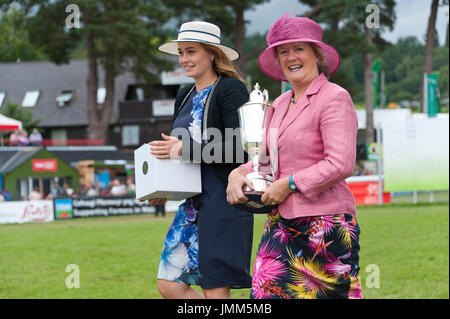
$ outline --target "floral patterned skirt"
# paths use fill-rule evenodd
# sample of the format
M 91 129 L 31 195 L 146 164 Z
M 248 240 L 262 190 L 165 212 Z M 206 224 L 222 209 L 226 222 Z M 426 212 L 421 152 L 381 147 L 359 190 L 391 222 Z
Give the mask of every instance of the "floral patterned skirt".
M 200 275 L 198 265 L 198 229 L 196 221 L 198 211 L 193 208 L 191 200 L 187 199 L 179 206 L 171 226 L 166 236 L 160 259 L 157 278 L 191 285 L 199 285 Z
M 251 295 L 252 299 L 277 299 L 281 298 L 292 299 L 335 298 L 362 298 L 362 294 L 359 276 L 359 238 L 360 230 L 355 216 L 348 214 L 342 214 L 307 217 L 301 217 L 293 219 L 285 219 L 278 213 L 270 215 L 265 225 L 254 267 Z

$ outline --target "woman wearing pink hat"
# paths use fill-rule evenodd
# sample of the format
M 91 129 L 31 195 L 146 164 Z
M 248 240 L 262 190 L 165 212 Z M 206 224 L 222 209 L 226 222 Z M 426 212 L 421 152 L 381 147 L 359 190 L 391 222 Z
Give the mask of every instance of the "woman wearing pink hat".
M 265 148 L 275 175 L 275 182 L 265 191 L 262 200 L 265 205 L 279 205 L 268 217 L 254 265 L 251 298 L 362 298 L 359 275 L 359 228 L 356 218 L 355 200 L 345 181 L 351 173 L 355 163 L 356 149 L 357 119 L 351 97 L 345 89 L 328 81 L 327 77 L 337 70 L 340 62 L 339 54 L 334 48 L 322 42 L 322 28 L 310 19 L 285 15 L 274 23 L 266 37 L 268 48 L 260 54 L 258 61 L 261 69 L 269 77 L 290 83 L 293 89 L 277 97 L 269 113 L 272 117 L 268 119 L 264 136 Z M 245 176 L 253 170 L 253 163 L 249 162 L 233 170 L 228 177 L 227 199 L 230 204 L 246 203 L 247 199 L 242 190 L 243 185 L 252 184 Z

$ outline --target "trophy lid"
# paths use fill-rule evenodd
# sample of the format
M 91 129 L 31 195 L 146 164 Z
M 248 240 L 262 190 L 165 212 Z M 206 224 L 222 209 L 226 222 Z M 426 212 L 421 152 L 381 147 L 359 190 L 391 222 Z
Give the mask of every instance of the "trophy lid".
M 258 83 L 256 83 L 254 87 L 254 89 L 250 94 L 249 99 L 249 103 L 258 103 L 263 104 L 264 102 L 264 97 L 263 92 L 259 91 L 260 87 Z

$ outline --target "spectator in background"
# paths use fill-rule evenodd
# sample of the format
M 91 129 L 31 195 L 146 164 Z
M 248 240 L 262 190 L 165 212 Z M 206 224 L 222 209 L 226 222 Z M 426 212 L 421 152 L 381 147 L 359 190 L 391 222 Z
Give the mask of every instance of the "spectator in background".
M 352 176 L 359 176 L 363 175 L 363 169 L 360 165 L 356 164 L 355 163 L 354 171 L 353 169 Z
M 18 144 L 20 146 L 28 146 L 30 143 L 28 136 L 28 134 L 26 130 L 21 130 L 19 135 Z
M 68 183 L 64 183 L 63 186 L 63 195 L 69 196 L 70 197 L 74 194 L 74 190 L 70 187 Z
M 10 144 L 10 146 L 18 146 L 19 142 L 19 137 L 20 135 L 18 130 L 16 130 L 12 133 L 11 134 L 9 138 Z
M 13 201 L 13 197 L 11 192 L 6 188 L 5 188 L 2 193 L 3 196 L 6 201 Z
M 96 190 L 98 195 L 103 196 L 110 195 L 108 190 L 105 186 L 104 188 L 100 182 L 99 182 L 96 184 L 97 186 Z
M 94 188 L 92 184 L 87 184 L 86 187 L 87 191 L 85 195 L 88 197 L 94 197 L 98 195 L 97 191 Z
M 51 189 L 51 197 L 49 198 L 55 198 L 64 195 L 64 191 L 57 181 L 54 181 L 53 183 L 53 187 Z
M 118 196 L 125 195 L 127 190 L 126 191 L 126 186 L 123 184 L 117 179 L 113 180 L 111 189 L 110 191 L 112 196 Z
M 29 194 L 28 199 L 30 201 L 41 200 L 42 198 L 42 196 L 40 192 L 39 193 L 39 188 L 35 186 L 34 188 L 33 186 L 33 191 Z
M 29 141 L 32 146 L 37 146 L 41 145 L 41 144 L 43 140 L 41 133 L 36 129 L 38 128 L 34 128 L 32 133 L 29 138 Z
M 155 209 L 155 217 L 159 217 L 158 216 L 160 213 L 162 217 L 165 217 L 166 213 L 165 208 L 165 202 L 164 204 L 160 204 L 154 205 Z
M 3 195 L 2 191 L 0 191 L 0 202 L 2 202 L 6 201 L 6 200 Z
M 126 194 L 129 195 L 135 195 L 135 185 L 134 181 L 132 177 L 128 177 L 126 183 L 127 183 L 127 187 Z
M 77 195 L 80 196 L 87 196 L 87 193 L 89 189 L 89 183 L 87 184 L 83 184 L 78 188 Z

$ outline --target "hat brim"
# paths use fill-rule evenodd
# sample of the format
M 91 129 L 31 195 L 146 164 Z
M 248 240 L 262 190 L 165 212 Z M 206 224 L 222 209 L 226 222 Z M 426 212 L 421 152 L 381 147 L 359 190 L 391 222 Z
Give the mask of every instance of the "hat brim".
M 179 51 L 178 44 L 180 42 L 190 42 L 203 43 L 217 47 L 223 51 L 226 56 L 232 61 L 233 61 L 239 58 L 240 56 L 239 52 L 230 47 L 223 45 L 206 41 L 199 41 L 198 39 L 192 40 L 187 39 L 183 39 L 181 40 L 175 40 L 167 42 L 163 44 L 158 47 L 158 50 L 162 52 L 175 55 L 179 55 Z
M 325 57 L 325 61 L 329 67 L 330 71 L 330 75 L 334 73 L 339 67 L 340 63 L 340 56 L 338 52 L 331 46 L 322 42 L 316 40 L 304 38 L 298 39 L 292 39 L 281 41 L 274 43 L 267 48 L 259 55 L 258 60 L 258 64 L 261 70 L 268 76 L 274 79 L 282 81 L 288 82 L 282 70 L 277 58 L 276 51 L 276 47 L 283 44 L 298 42 L 305 42 L 312 43 L 318 46 L 323 52 Z

